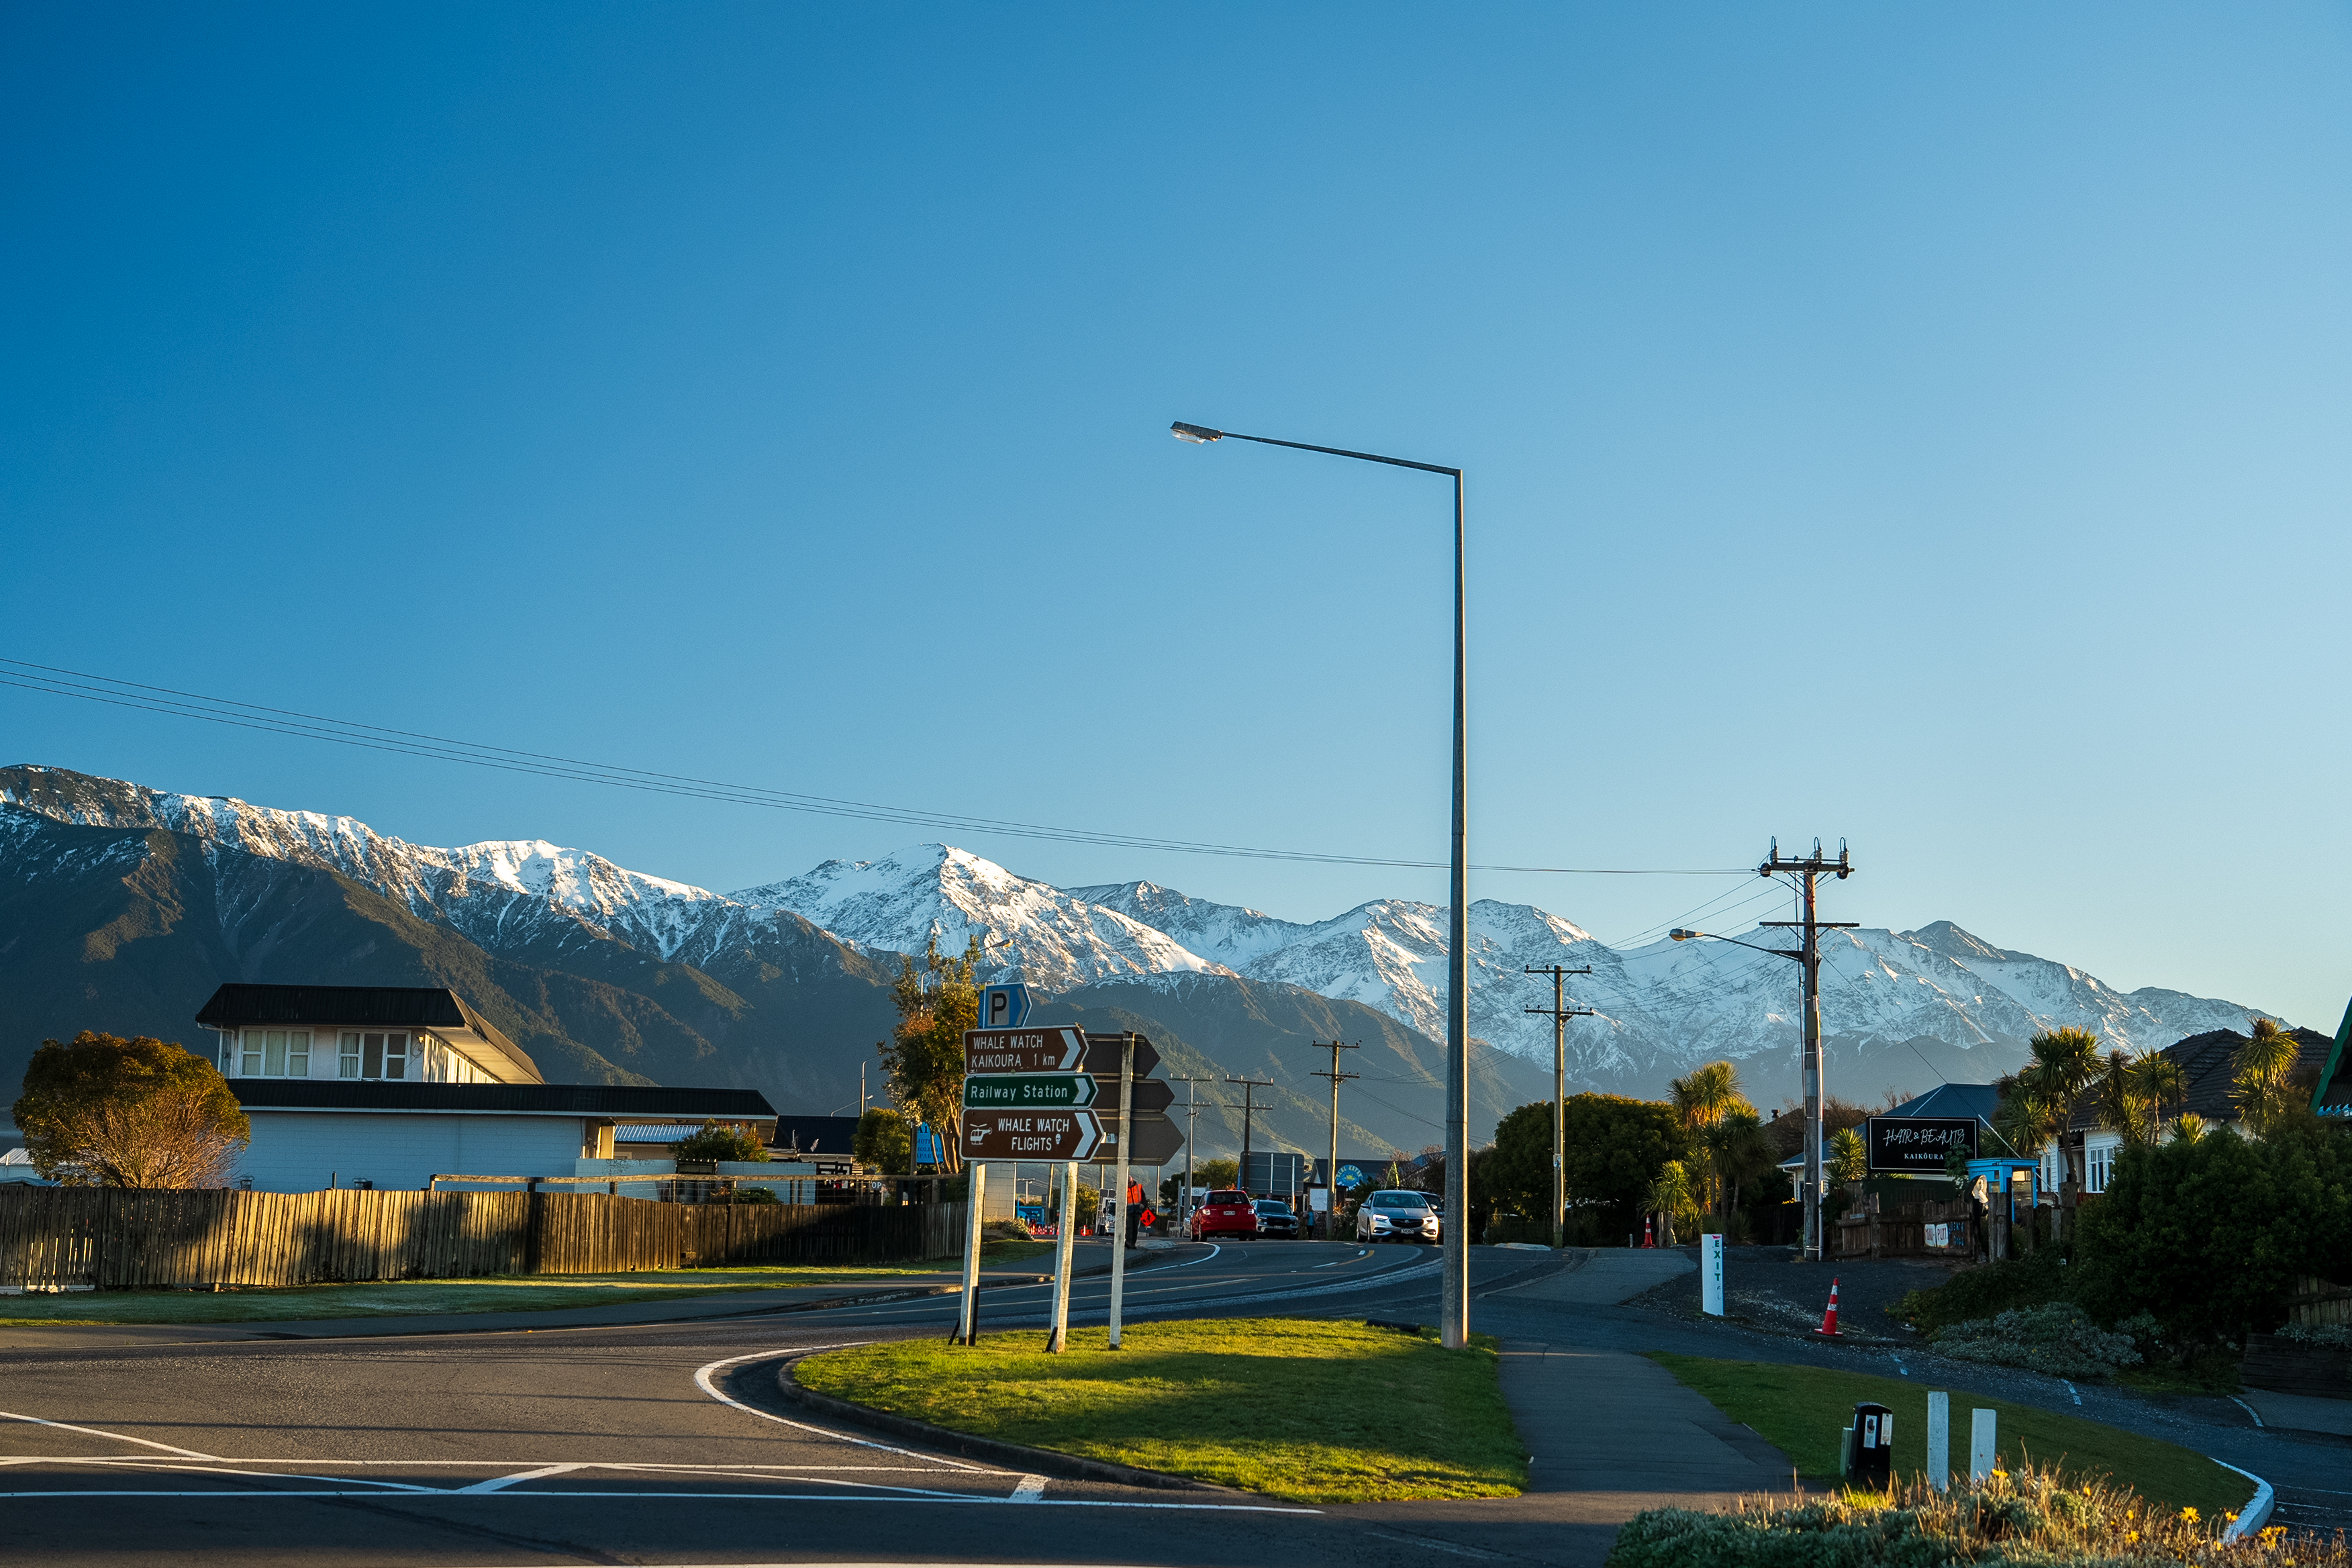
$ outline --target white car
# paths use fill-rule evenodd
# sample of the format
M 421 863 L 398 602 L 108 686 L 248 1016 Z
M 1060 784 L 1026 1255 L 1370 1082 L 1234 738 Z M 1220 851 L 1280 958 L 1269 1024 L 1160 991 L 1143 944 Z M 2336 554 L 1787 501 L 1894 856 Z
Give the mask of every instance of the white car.
M 1436 1243 L 1441 1240 L 1441 1220 L 1425 1194 L 1413 1191 L 1384 1190 L 1372 1192 L 1359 1207 L 1356 1222 L 1356 1239 L 1360 1242 L 1402 1241 Z

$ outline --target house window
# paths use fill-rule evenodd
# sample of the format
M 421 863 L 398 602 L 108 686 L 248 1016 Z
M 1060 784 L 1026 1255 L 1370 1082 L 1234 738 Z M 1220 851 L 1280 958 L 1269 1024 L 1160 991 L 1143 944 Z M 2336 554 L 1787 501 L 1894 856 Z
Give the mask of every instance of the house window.
M 339 1075 L 342 1079 L 400 1079 L 406 1078 L 411 1037 L 404 1033 L 344 1031 L 340 1037 Z
M 2104 1193 L 2111 1180 L 2115 1146 L 2110 1144 L 2099 1144 L 2086 1148 L 2086 1171 L 2085 1192 L 2092 1194 Z
M 309 1077 L 311 1034 L 307 1030 L 269 1030 L 247 1029 L 241 1031 L 238 1071 L 243 1077 Z

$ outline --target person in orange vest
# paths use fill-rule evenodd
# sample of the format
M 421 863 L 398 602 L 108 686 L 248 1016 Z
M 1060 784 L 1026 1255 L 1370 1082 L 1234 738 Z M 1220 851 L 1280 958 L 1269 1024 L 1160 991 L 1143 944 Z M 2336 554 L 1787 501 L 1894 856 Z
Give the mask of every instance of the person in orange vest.
M 1139 1181 L 1131 1179 L 1126 1190 L 1123 1205 L 1125 1246 L 1131 1249 L 1136 1246 L 1144 1202 L 1144 1193 Z

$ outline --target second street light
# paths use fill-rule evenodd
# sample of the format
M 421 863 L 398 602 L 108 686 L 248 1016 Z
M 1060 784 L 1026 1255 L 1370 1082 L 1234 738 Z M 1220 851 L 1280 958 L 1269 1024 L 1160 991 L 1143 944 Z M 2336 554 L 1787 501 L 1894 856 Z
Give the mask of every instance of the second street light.
M 1444 475 L 1453 479 L 1454 592 L 1453 769 L 1445 1131 L 1446 1187 L 1443 1240 L 1442 1342 L 1448 1348 L 1464 1348 L 1468 1339 L 1467 1244 L 1468 957 L 1466 869 L 1466 725 L 1464 471 L 1460 468 L 1357 451 L 1219 430 L 1177 421 L 1171 432 L 1179 440 L 1203 445 L 1232 438 Z

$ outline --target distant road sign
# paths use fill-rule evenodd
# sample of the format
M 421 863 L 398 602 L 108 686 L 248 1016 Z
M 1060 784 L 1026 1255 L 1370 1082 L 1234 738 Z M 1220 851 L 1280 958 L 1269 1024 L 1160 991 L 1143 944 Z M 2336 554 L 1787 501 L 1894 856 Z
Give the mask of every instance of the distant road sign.
M 1071 1027 L 1054 1028 L 971 1030 L 964 1035 L 966 1071 L 969 1075 L 1069 1072 L 1078 1070 L 1087 1057 L 1088 1047 L 1083 1031 Z
M 1142 1079 L 1139 1075 L 1132 1086 L 1133 1107 L 1139 1111 L 1164 1111 L 1173 1104 L 1173 1085 L 1162 1080 Z M 1115 1113 L 1119 1103 L 1120 1081 L 1118 1075 L 1114 1072 L 1107 1075 L 1094 1075 L 1093 1081 L 1098 1086 L 1095 1104 Z
M 1103 1137 L 1095 1113 L 1083 1110 L 1035 1111 L 1023 1110 L 967 1110 L 964 1114 L 963 1152 L 966 1160 L 1055 1162 L 1086 1160 L 1095 1152 Z
M 979 1019 L 982 1028 L 1019 1028 L 1024 1022 L 1031 1006 L 1029 991 L 1025 984 L 1014 983 L 983 987 L 981 992 Z
M 973 1075 L 965 1079 L 963 1103 L 969 1109 L 1033 1108 L 1037 1109 L 1074 1109 L 1094 1105 L 1102 1089 L 1098 1079 L 1084 1074 L 1057 1074 L 1050 1075 Z
M 1363 1184 L 1366 1177 L 1358 1166 L 1350 1163 L 1341 1165 L 1337 1173 L 1339 1185 L 1344 1189 L 1355 1187 Z
M 1122 1070 L 1124 1036 L 1117 1033 L 1087 1033 L 1086 1037 L 1086 1070 L 1099 1076 L 1107 1074 L 1115 1079 Z M 1134 1074 L 1139 1079 L 1155 1070 L 1161 1058 L 1146 1036 L 1137 1035 L 1135 1039 Z
M 1126 1152 L 1130 1164 L 1158 1165 L 1165 1163 L 1181 1152 L 1185 1142 L 1182 1130 L 1166 1116 L 1148 1112 L 1135 1117 L 1134 1136 Z M 1111 1159 L 1118 1151 L 1118 1140 L 1122 1125 L 1115 1109 L 1106 1110 L 1099 1100 L 1094 1113 L 1102 1129 L 1104 1142 L 1096 1158 Z

